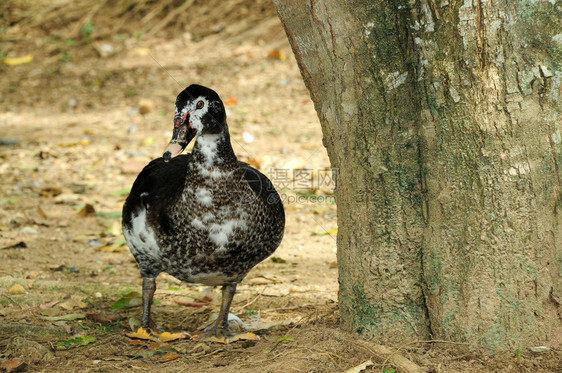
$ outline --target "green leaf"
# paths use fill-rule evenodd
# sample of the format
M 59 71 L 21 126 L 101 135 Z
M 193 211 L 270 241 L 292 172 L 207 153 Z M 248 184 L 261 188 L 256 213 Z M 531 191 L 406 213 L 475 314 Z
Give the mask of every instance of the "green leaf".
M 96 212 L 96 216 L 108 218 L 121 218 L 122 216 L 122 211 L 107 212 L 103 212 L 99 211 L 100 212 Z
M 120 239 L 113 241 L 112 246 L 119 247 L 117 246 L 121 246 L 127 243 L 125 239 L 123 238 L 124 239 Z
M 133 307 L 142 304 L 142 297 L 140 293 L 134 291 L 127 294 L 112 304 L 111 307 L 113 309 L 121 309 Z
M 129 308 L 137 306 L 142 305 L 142 297 L 140 293 L 134 291 L 128 293 L 118 300 L 111 305 L 112 310 L 113 309 L 120 309 Z
M 56 344 L 56 349 L 61 348 L 68 349 L 74 347 L 80 346 L 84 346 L 90 343 L 95 342 L 95 337 L 90 335 L 86 335 L 88 336 L 83 336 L 65 341 Z
M 275 263 L 287 263 L 287 260 L 284 259 L 279 257 L 271 257 L 271 260 Z

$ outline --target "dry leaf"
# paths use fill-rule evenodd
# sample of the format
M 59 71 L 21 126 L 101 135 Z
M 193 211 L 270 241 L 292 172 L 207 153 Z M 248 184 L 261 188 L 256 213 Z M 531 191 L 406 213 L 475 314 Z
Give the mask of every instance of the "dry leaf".
M 44 210 L 39 206 L 37 208 L 37 212 L 41 218 L 45 219 L 49 218 L 48 217 Z
M 177 353 L 173 352 L 168 352 L 162 356 L 162 360 L 167 361 L 171 361 L 179 358 L 181 356 Z
M 2 250 L 6 249 L 19 248 L 27 248 L 27 244 L 23 241 L 21 241 L 14 244 L 13 244 L 0 248 Z
M 80 300 L 78 300 L 70 299 L 60 304 L 60 307 L 66 310 L 71 310 L 75 308 L 87 308 L 88 304 Z
M 91 216 L 95 216 L 96 211 L 95 210 L 94 206 L 90 204 L 85 204 L 83 208 L 76 214 L 79 216 L 84 217 Z
M 51 317 L 44 316 L 40 316 L 40 318 L 45 320 L 52 321 L 72 321 L 85 318 L 85 314 L 77 314 L 71 313 L 73 314 L 69 314 L 57 316 L 49 316 Z
M 7 373 L 14 372 L 22 371 L 26 366 L 26 363 L 20 361 L 16 359 L 14 359 L 4 362 L 0 365 L 0 368 L 5 369 Z
M 119 246 L 107 245 L 108 246 L 103 246 L 99 248 L 100 251 L 111 252 L 119 252 L 122 250 L 123 246 Z
M 202 298 L 197 300 L 192 301 L 188 299 L 176 298 L 174 298 L 174 300 L 178 305 L 194 307 L 200 307 L 208 305 L 212 302 L 213 298 L 209 296 L 206 296 Z
M 166 332 L 160 333 L 149 331 L 141 327 L 135 332 L 131 333 L 126 333 L 125 335 L 131 338 L 135 338 L 155 341 L 156 342 L 166 342 L 174 340 L 186 338 L 188 335 L 182 332 L 178 333 L 172 333 Z
M 33 54 L 27 54 L 27 55 L 19 57 L 14 57 L 8 58 L 10 57 L 6 57 L 2 60 L 5 65 L 12 66 L 24 64 L 31 62 L 33 59 Z
M 18 284 L 14 284 L 9 290 L 8 293 L 11 295 L 19 295 L 24 294 L 26 293 L 25 289 L 22 285 Z
M 235 104 L 237 101 L 236 97 L 232 96 L 228 97 L 225 101 L 224 99 L 224 103 L 228 105 L 233 104 Z
M 36 311 L 49 309 L 58 303 L 59 303 L 59 300 L 53 300 L 51 301 L 45 302 L 42 304 L 38 306 L 31 308 L 32 311 Z
M 268 57 L 279 60 L 284 61 L 287 59 L 287 56 L 282 52 L 278 49 L 274 49 L 268 53 Z
M 50 187 L 46 187 L 42 188 L 40 194 L 43 196 L 57 196 L 61 194 L 62 194 L 62 190 L 60 187 L 56 187 L 52 186 Z
M 358 373 L 371 366 L 375 364 L 370 360 L 369 360 L 357 366 L 351 368 L 344 371 L 344 373 Z
M 90 313 L 86 314 L 86 317 L 91 320 L 99 323 L 104 324 L 111 322 L 115 322 L 121 318 L 120 314 L 116 312 L 106 311 L 99 311 L 101 312 Z
M 250 158 L 245 162 L 247 163 L 251 166 L 254 167 L 259 170 L 261 167 L 263 163 L 263 159 L 261 159 L 253 157 L 254 158 Z

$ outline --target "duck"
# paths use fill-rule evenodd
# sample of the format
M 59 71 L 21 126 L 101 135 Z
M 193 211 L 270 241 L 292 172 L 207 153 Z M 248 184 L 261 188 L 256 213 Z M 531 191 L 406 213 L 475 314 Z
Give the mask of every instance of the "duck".
M 161 157 L 151 161 L 138 175 L 124 204 L 122 214 L 123 235 L 138 265 L 142 279 L 143 312 L 140 327 L 148 330 L 157 328 L 151 317 L 151 306 L 156 287 L 156 278 L 163 271 L 184 282 L 222 287 L 222 299 L 218 317 L 206 332 L 217 337 L 231 335 L 228 330 L 228 315 L 237 286 L 253 267 L 268 257 L 279 247 L 284 233 L 285 215 L 282 201 L 271 180 L 258 170 L 237 159 L 231 143 L 224 104 L 215 90 L 194 83 L 179 93 L 175 102 L 172 138 Z M 181 154 L 194 138 L 195 142 L 191 153 Z

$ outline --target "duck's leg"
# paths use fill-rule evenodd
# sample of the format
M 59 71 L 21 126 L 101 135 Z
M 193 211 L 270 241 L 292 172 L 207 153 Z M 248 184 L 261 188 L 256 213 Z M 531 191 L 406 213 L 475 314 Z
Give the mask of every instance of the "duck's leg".
M 153 299 L 154 294 L 156 289 L 156 278 L 143 278 L 143 284 L 142 288 L 143 294 L 142 293 L 143 303 L 143 314 L 141 322 L 141 327 L 146 329 L 151 328 L 156 330 L 157 329 L 151 318 L 151 307 Z
M 232 301 L 233 297 L 235 293 L 237 284 L 235 283 L 230 283 L 222 285 L 222 299 L 220 311 L 218 316 L 214 324 L 211 329 L 212 334 L 215 336 L 226 336 L 228 333 L 228 319 L 229 311 Z

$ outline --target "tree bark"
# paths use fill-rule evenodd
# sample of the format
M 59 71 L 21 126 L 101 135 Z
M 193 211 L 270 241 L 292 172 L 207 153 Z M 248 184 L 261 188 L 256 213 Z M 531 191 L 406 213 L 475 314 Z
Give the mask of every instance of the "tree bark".
M 497 350 L 543 343 L 562 330 L 560 321 L 562 297 L 562 141 L 561 124 L 562 11 L 560 2 L 523 0 L 403 1 L 354 1 L 274 0 L 322 125 L 324 142 L 333 167 L 337 169 L 339 300 L 343 326 L 387 343 L 434 337 Z

